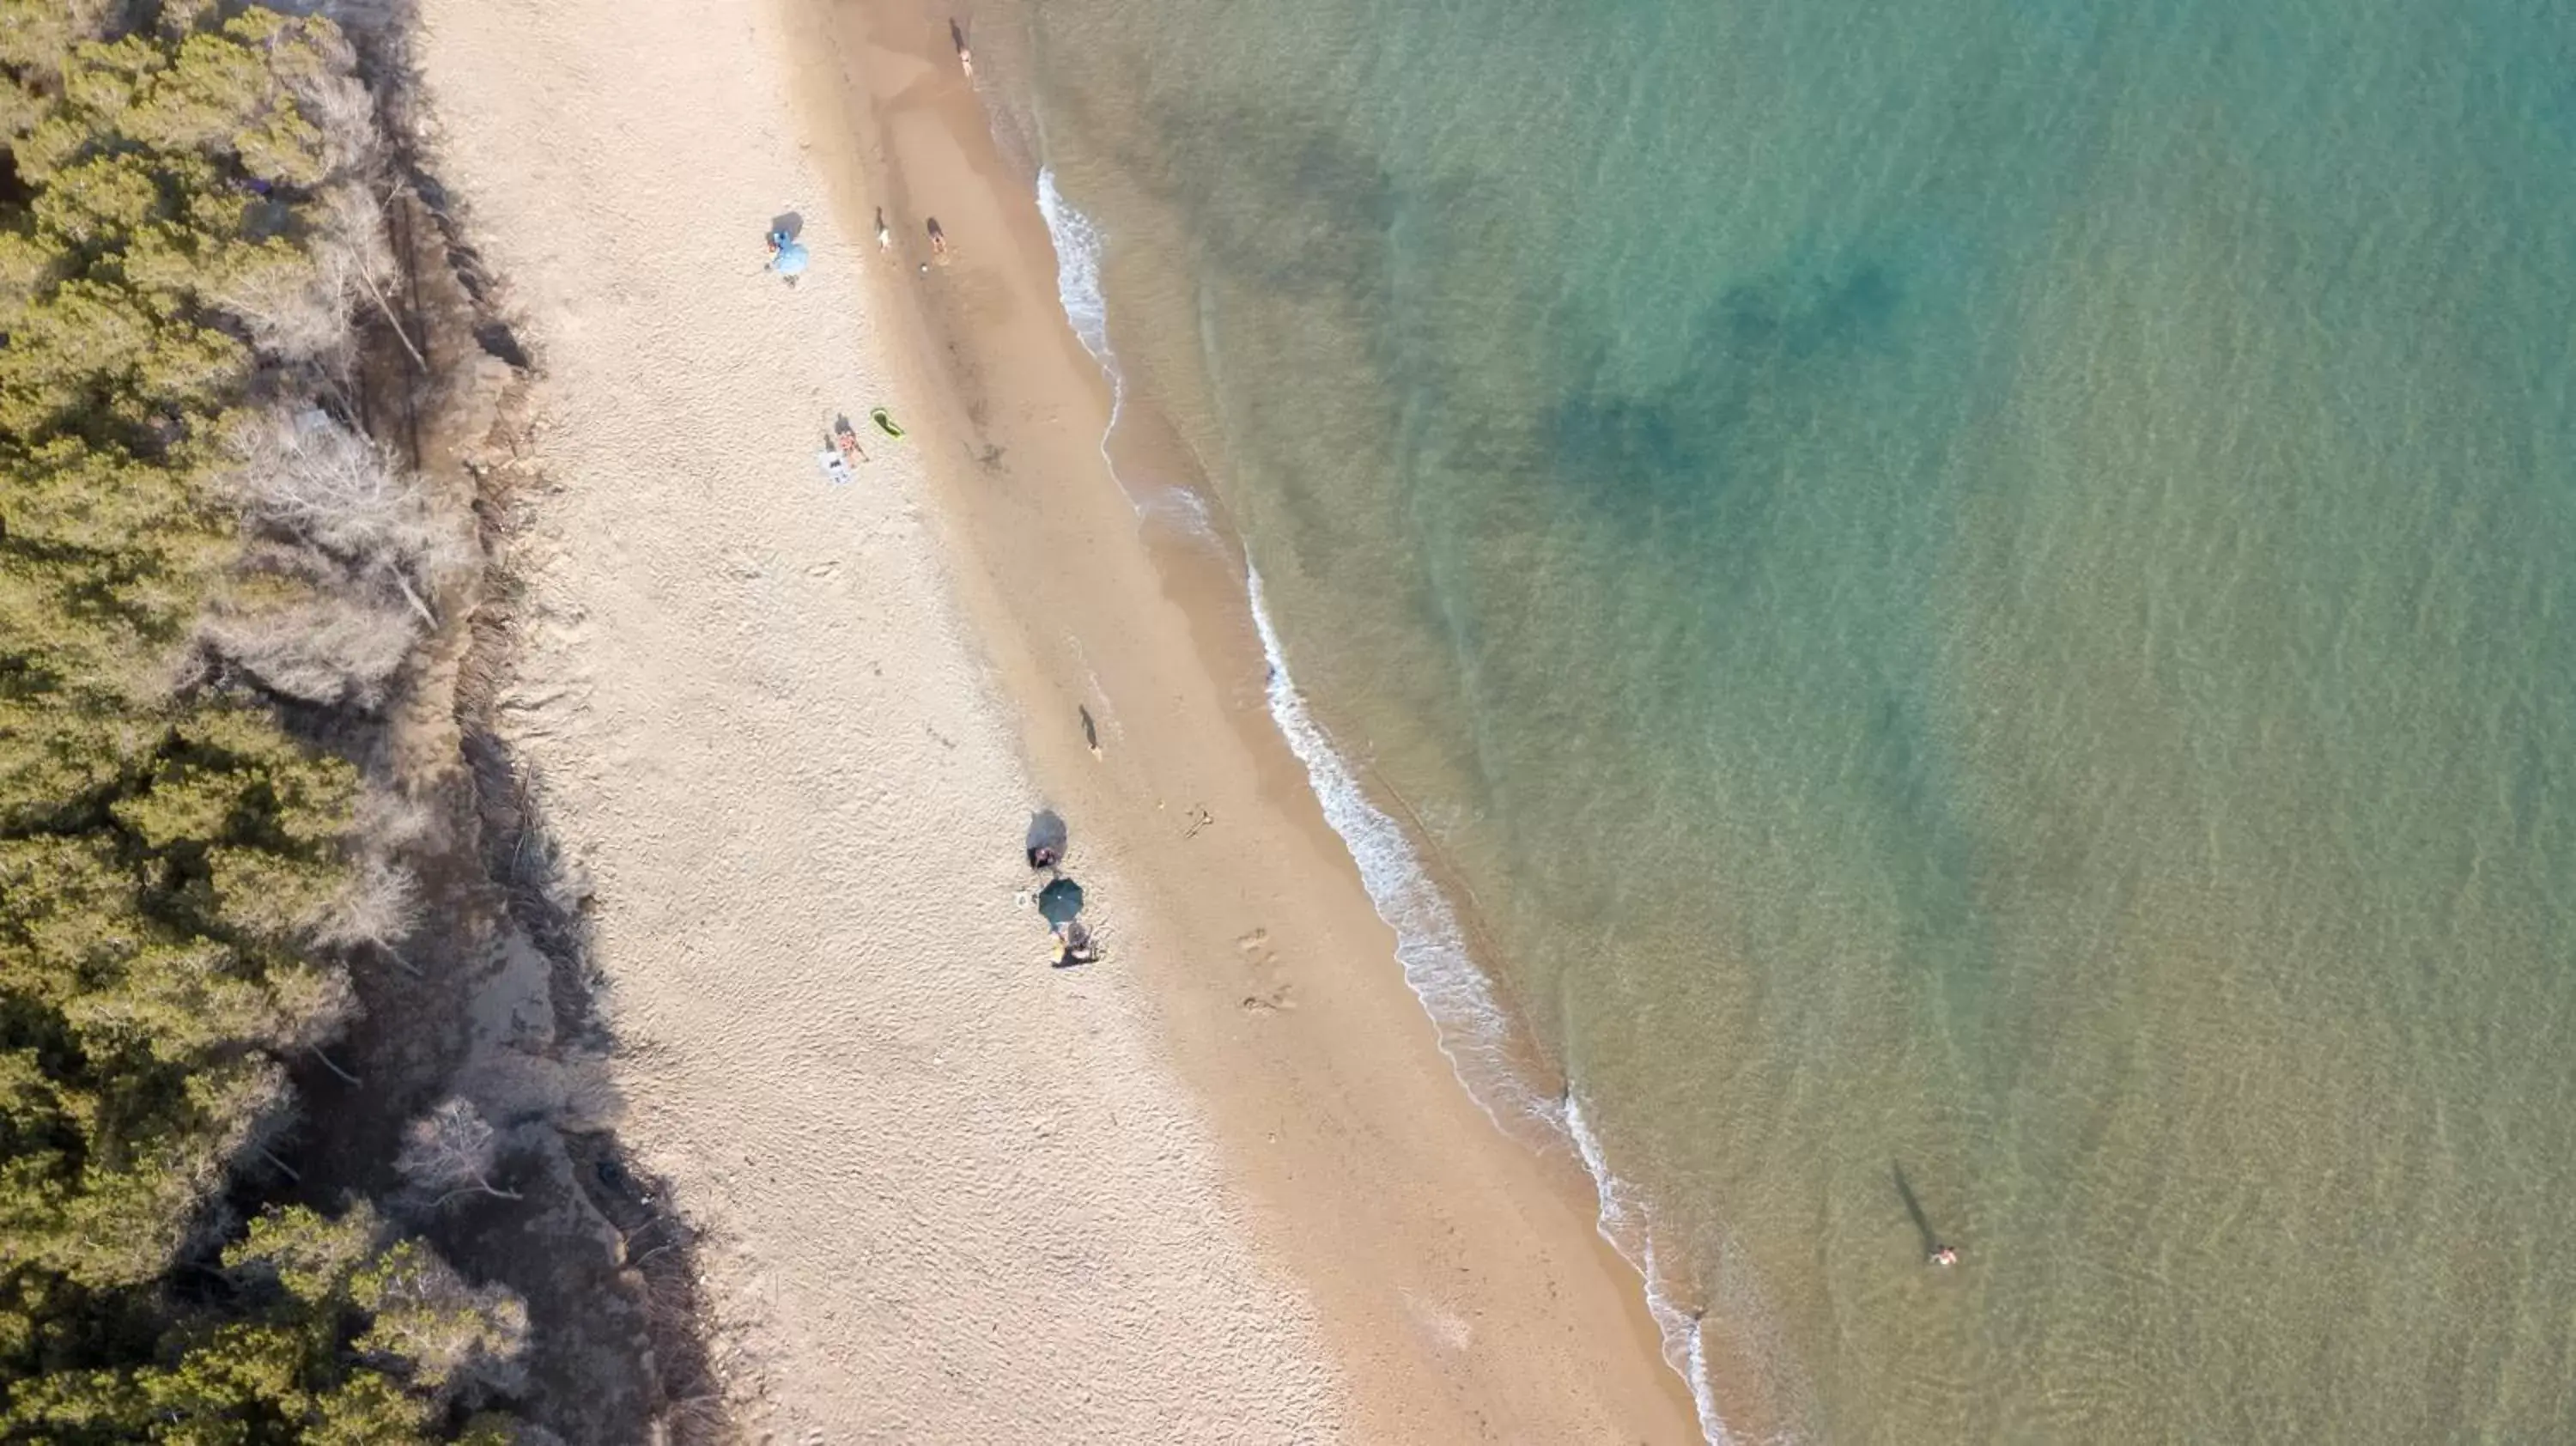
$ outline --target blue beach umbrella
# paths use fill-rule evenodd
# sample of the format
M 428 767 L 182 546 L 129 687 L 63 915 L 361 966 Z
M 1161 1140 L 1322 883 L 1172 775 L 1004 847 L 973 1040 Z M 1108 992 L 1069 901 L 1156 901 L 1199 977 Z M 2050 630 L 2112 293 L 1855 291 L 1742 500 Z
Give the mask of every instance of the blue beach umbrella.
M 783 231 L 772 231 L 769 238 L 771 250 L 770 268 L 783 277 L 793 277 L 805 271 L 808 261 L 808 254 L 805 248 Z

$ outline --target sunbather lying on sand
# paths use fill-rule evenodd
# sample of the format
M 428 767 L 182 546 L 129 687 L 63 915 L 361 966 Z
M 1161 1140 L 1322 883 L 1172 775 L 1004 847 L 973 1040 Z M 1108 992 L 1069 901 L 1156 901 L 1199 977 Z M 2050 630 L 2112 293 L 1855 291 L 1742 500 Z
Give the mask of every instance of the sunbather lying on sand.
M 1066 968 L 1097 961 L 1100 956 L 1098 948 L 1087 930 L 1078 923 L 1070 923 L 1056 929 L 1056 956 L 1051 967 Z

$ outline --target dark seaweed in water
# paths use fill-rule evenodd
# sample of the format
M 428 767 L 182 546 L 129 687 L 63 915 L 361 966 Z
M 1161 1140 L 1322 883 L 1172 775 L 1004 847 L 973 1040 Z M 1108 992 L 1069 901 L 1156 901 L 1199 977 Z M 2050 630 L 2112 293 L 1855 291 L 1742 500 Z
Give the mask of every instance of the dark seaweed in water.
M 1605 341 L 1563 364 L 1571 383 L 1543 426 L 1543 442 L 1557 480 L 1579 496 L 1594 496 L 1606 523 L 1694 546 L 1758 547 L 1794 451 L 1853 387 L 1852 370 L 1899 341 L 1903 284 L 1885 262 L 1863 258 L 1820 273 L 1793 267 L 1774 277 L 1730 286 L 1699 312 L 1681 365 L 1653 383 L 1628 383 Z M 1722 578 L 1727 569 L 1711 565 L 1703 573 Z

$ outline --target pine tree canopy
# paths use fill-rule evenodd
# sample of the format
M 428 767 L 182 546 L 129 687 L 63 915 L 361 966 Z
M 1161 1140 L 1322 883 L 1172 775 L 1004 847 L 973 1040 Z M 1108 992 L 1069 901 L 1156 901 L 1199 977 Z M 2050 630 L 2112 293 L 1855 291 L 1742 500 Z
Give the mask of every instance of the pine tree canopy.
M 352 880 L 343 850 L 359 787 L 353 767 L 290 739 L 267 699 L 219 670 L 183 667 L 214 598 L 241 607 L 277 581 L 246 570 L 235 439 L 246 407 L 275 404 L 282 374 L 310 357 L 263 353 L 282 323 L 318 309 L 325 338 L 347 329 L 317 246 L 328 233 L 323 188 L 365 187 L 373 121 L 347 45 L 327 20 L 210 4 L 0 0 L 0 521 L 0 1442 L 387 1443 L 440 1439 L 457 1390 L 504 1376 L 525 1331 L 524 1309 L 503 1291 L 470 1287 L 420 1241 L 399 1238 L 362 1205 L 332 1219 L 298 1207 L 259 1213 L 211 1268 L 225 1228 L 213 1202 L 289 1116 L 286 1063 L 335 1035 L 354 1007 L 345 973 L 313 946 L 314 931 Z

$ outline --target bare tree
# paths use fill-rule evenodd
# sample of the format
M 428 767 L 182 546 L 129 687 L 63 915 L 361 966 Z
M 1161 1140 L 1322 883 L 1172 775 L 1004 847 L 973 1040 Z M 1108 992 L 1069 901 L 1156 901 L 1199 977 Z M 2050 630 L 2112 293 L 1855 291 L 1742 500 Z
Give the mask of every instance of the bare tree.
M 401 191 L 366 178 L 352 178 L 326 188 L 315 198 L 319 217 L 313 248 L 317 265 L 335 297 L 352 306 L 362 298 L 376 308 L 416 364 L 426 370 L 428 360 L 410 335 L 389 296 L 400 278 L 387 223 L 388 208 Z
M 354 73 L 356 55 L 343 38 L 333 65 L 326 69 L 300 70 L 286 78 L 302 116 L 320 131 L 327 153 L 328 174 L 346 177 L 372 177 L 382 169 L 382 137 L 377 123 L 375 95 Z
M 431 1202 L 434 1210 L 460 1195 L 479 1192 L 501 1199 L 518 1200 L 521 1194 L 491 1185 L 489 1178 L 499 1148 L 496 1132 L 475 1106 L 461 1096 L 451 1096 L 409 1126 L 405 1144 L 395 1161 L 396 1170 L 412 1185 L 425 1191 L 445 1191 Z
M 230 482 L 252 536 L 241 574 L 224 605 L 211 611 L 201 631 L 209 647 L 283 693 L 318 703 L 373 703 L 408 657 L 421 632 L 439 625 L 432 599 L 481 562 L 468 519 L 433 499 L 417 475 L 396 465 L 384 449 L 320 410 L 273 410 L 250 419 L 233 436 L 238 462 Z

